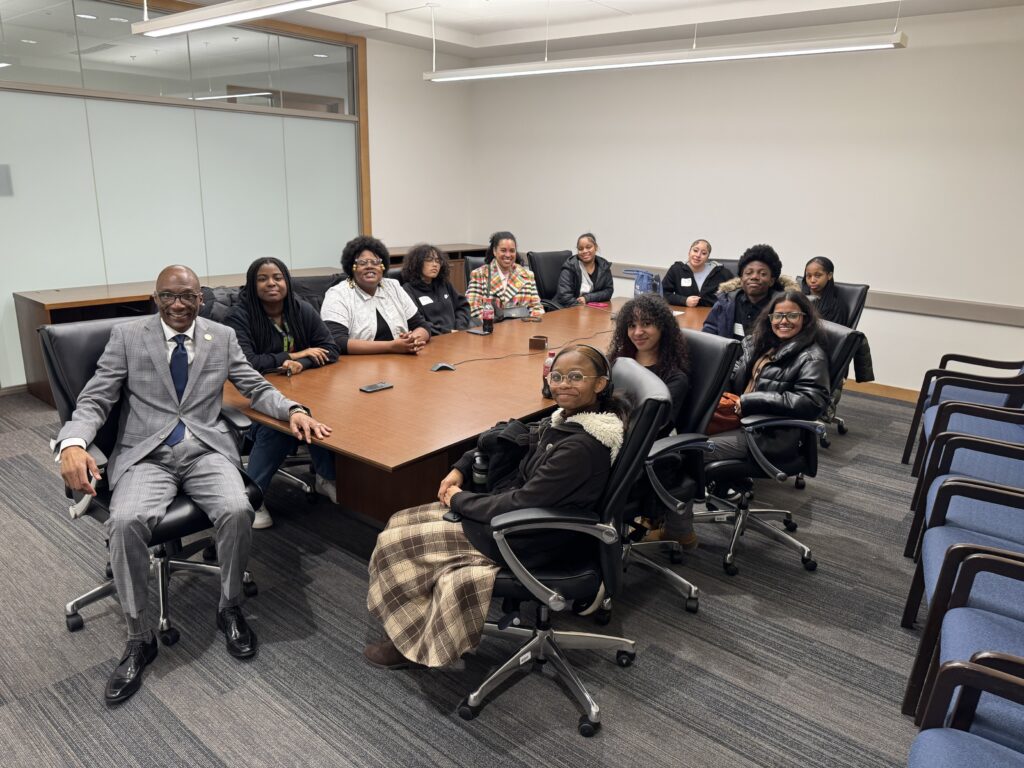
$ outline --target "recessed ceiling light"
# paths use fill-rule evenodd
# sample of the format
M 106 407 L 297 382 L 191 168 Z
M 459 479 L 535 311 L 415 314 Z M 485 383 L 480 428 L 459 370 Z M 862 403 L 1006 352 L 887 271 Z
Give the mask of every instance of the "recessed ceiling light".
M 114 22 L 124 23 L 128 23 L 129 19 L 124 18 L 120 17 L 111 17 L 110 16 L 109 21 Z
M 328 54 L 320 53 L 314 53 L 313 56 L 315 58 L 328 58 Z
M 81 19 L 88 20 L 95 20 L 98 18 L 94 15 L 81 13 L 76 15 L 76 17 Z
M 33 45 L 38 43 L 36 40 L 27 39 L 23 39 L 19 41 L 22 43 L 27 44 Z

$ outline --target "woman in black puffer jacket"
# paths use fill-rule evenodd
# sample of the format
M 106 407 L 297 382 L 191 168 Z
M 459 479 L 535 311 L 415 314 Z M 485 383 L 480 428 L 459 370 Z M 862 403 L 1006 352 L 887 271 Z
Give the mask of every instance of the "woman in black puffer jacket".
M 830 401 L 828 358 L 819 343 L 819 315 L 807 298 L 800 291 L 787 291 L 773 298 L 757 320 L 753 332 L 744 339 L 742 355 L 734 368 L 730 390 L 741 397 L 736 411 L 739 416 L 767 415 L 812 420 L 820 419 Z M 766 429 L 757 436 L 758 445 L 769 458 L 789 456 L 809 433 L 793 429 Z M 746 457 L 748 453 L 746 436 L 742 430 L 733 430 L 714 435 L 715 451 L 706 455 L 706 462 Z

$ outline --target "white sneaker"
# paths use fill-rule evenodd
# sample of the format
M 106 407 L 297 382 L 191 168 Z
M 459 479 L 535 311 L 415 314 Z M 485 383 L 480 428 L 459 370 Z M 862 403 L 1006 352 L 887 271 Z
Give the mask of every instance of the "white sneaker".
M 337 500 L 336 485 L 334 481 L 327 480 L 317 475 L 315 478 L 314 486 L 316 493 L 325 497 L 337 505 Z
M 252 527 L 255 529 L 265 529 L 273 526 L 273 522 L 272 517 L 264 505 L 261 505 L 256 511 Z

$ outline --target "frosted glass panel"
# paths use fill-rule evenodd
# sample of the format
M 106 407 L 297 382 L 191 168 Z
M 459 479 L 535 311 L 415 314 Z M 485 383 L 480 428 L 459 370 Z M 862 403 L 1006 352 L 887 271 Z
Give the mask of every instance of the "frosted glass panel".
M 287 161 L 288 209 L 291 238 L 291 264 L 292 268 L 331 266 L 338 265 L 344 244 L 359 233 L 357 171 L 356 164 L 357 126 L 350 123 L 322 121 L 299 118 L 284 118 L 285 149 Z
M 111 282 L 127 282 L 154 279 L 161 268 L 171 263 L 184 263 L 200 274 L 206 273 L 206 255 L 203 234 L 203 217 L 193 109 L 102 101 L 91 101 L 87 104 L 91 131 L 96 184 L 107 269 Z
M 290 264 L 287 197 L 286 192 L 282 117 L 195 111 L 209 274 L 241 273 L 258 257 L 275 256 Z
M 4 291 L 0 291 L 0 379 L 5 387 L 25 383 L 20 345 L 11 292 L 102 284 L 106 282 L 93 182 L 85 107 L 83 99 L 0 91 L 0 165 L 9 165 L 13 195 L 0 197 L 0 225 Z

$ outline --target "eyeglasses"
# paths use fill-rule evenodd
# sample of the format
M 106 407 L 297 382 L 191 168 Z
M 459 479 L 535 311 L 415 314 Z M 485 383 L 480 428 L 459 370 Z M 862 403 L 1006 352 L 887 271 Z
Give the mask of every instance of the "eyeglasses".
M 424 257 L 424 263 L 441 263 L 441 257 L 434 255 Z
M 377 258 L 372 259 L 366 258 L 354 260 L 354 265 L 363 268 L 382 266 L 383 262 L 381 259 Z
M 801 312 L 788 312 L 784 313 L 771 313 L 767 316 L 772 323 L 779 323 L 783 321 L 783 319 L 787 320 L 792 323 L 796 322 L 801 317 L 805 316 L 805 313 Z
M 195 305 L 200 298 L 201 294 L 193 292 L 176 293 L 168 291 L 156 292 L 156 298 L 162 306 L 172 306 L 176 300 L 180 300 L 184 305 L 189 306 Z
M 585 375 L 579 371 L 572 371 L 567 374 L 563 374 L 556 371 L 552 371 L 547 375 L 547 379 L 550 384 L 555 385 L 561 384 L 563 381 L 567 381 L 571 384 L 578 385 L 587 379 L 605 378 L 600 375 Z

